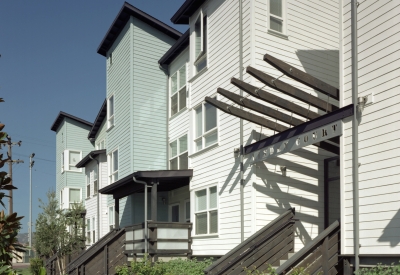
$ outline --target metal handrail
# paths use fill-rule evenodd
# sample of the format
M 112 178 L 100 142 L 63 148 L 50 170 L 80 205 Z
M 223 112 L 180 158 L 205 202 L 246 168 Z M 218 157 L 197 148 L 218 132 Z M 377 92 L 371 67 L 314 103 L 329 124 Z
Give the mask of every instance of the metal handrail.
M 283 264 L 275 271 L 278 275 L 288 271 L 289 269 L 293 267 L 309 255 L 312 251 L 317 246 L 327 237 L 340 226 L 340 225 L 339 221 L 336 221 L 333 223 L 314 239 L 309 243 L 302 248 L 301 250 L 296 253 Z

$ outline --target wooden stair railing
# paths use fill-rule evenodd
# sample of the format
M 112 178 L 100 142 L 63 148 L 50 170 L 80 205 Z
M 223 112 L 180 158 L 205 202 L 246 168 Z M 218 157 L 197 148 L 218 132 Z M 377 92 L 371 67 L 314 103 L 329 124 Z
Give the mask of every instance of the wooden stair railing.
M 339 221 L 335 221 L 326 229 L 313 240 L 296 253 L 275 270 L 277 275 L 290 274 L 295 270 L 299 270 L 303 268 L 305 273 L 310 275 L 317 274 L 330 275 L 341 274 L 343 263 L 339 263 L 343 260 L 339 257 L 340 253 L 340 226 Z
M 66 274 L 72 275 L 73 274 L 79 275 L 110 274 L 115 274 L 115 266 L 123 264 L 127 262 L 127 258 L 125 254 L 125 228 L 115 229 L 111 231 L 104 236 L 93 245 L 81 253 L 78 258 L 71 262 L 66 268 Z
M 289 253 L 293 252 L 294 248 L 294 237 L 295 209 L 291 208 L 267 225 L 258 231 L 218 260 L 204 270 L 205 274 L 213 275 L 228 274 L 234 275 L 237 274 L 246 274 L 245 268 L 254 268 L 259 269 L 264 267 L 266 263 L 274 264 L 279 263 L 280 260 L 287 259 Z

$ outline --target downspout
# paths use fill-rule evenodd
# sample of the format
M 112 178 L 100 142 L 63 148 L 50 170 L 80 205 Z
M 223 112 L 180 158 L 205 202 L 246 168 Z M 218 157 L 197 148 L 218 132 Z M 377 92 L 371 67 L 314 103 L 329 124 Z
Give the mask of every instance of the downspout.
M 147 216 L 148 212 L 147 205 L 147 187 L 149 187 L 145 181 L 136 180 L 136 179 L 133 175 L 133 181 L 136 183 L 143 184 L 144 186 L 144 205 L 145 203 L 144 212 L 144 228 L 145 246 L 145 253 L 149 252 L 148 251 L 148 240 L 147 223 Z
M 244 159 L 243 150 L 243 119 L 240 119 L 240 203 L 241 225 L 241 242 L 245 241 L 244 240 L 244 167 L 243 163 Z M 243 41 L 242 37 L 243 37 L 242 14 L 242 0 L 239 0 L 239 77 L 242 82 L 243 80 Z M 243 97 L 243 92 L 244 91 L 240 90 L 240 96 Z M 243 109 L 243 106 L 240 106 L 240 109 Z
M 357 0 L 351 0 L 351 42 L 352 64 L 352 100 L 354 107 L 354 113 L 352 121 L 352 162 L 353 184 L 353 224 L 354 244 L 355 266 L 355 270 L 356 272 L 359 268 L 359 201 L 358 162 L 358 122 L 357 118 L 358 88 L 358 57 L 357 24 Z
M 89 158 L 92 160 L 95 160 L 97 163 L 97 190 L 98 188 L 97 193 L 97 240 L 99 240 L 100 234 L 100 230 L 99 213 L 99 208 L 100 210 L 99 203 L 99 191 L 98 193 L 100 183 L 99 178 L 99 172 L 100 170 L 99 163 L 98 159 L 93 158 L 92 155 L 89 154 Z

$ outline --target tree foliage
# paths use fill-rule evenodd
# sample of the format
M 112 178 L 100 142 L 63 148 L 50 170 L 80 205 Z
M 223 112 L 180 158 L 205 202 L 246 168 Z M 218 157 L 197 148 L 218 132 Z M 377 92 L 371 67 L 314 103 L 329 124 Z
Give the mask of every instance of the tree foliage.
M 0 171 L 0 203 L 4 208 L 5 206 L 3 200 L 4 197 L 10 197 L 1 191 L 4 190 L 18 189 L 12 185 L 11 182 L 11 178 L 7 177 L 8 173 L 4 171 Z M 1 123 L 0 124 L 0 146 L 1 146 L 7 142 L 6 137 L 7 139 L 7 133 L 2 131 L 4 130 L 5 125 Z M 11 158 L 7 153 L 7 157 L 3 158 L 3 154 L 1 152 L 0 154 L 0 168 L 4 168 L 3 167 L 7 162 L 11 160 Z M 0 97 L 0 102 L 4 102 L 5 101 L 1 98 Z
M 24 246 L 18 242 L 17 237 L 19 231 L 21 226 L 20 220 L 24 217 L 17 217 L 17 213 L 14 213 L 8 216 L 4 213 L 4 209 L 0 213 L 0 262 L 4 262 L 7 264 L 11 265 L 13 258 L 22 258 L 16 252 L 25 252 Z
M 47 204 L 39 199 L 41 211 L 43 212 L 38 215 L 36 222 L 35 247 L 39 255 L 45 256 L 47 258 L 57 255 L 57 261 L 58 267 L 63 275 L 65 268 L 65 256 L 73 253 L 84 246 L 85 242 L 84 232 L 82 232 L 83 220 L 81 214 L 84 210 L 84 207 L 80 204 L 76 204 L 70 209 L 60 209 L 55 192 L 51 190 L 47 194 L 48 201 Z

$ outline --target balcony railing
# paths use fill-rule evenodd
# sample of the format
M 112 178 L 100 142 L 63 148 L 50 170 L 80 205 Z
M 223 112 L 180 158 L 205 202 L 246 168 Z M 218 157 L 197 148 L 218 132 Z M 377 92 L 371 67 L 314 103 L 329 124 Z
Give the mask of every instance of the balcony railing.
M 158 256 L 183 256 L 190 257 L 192 253 L 191 246 L 192 241 L 191 236 L 192 223 L 162 222 L 158 222 L 148 221 L 147 236 L 147 243 L 146 241 L 145 230 L 145 225 L 144 223 L 126 227 L 125 248 L 125 253 L 131 258 L 135 259 L 147 252 L 154 260 L 157 260 Z

